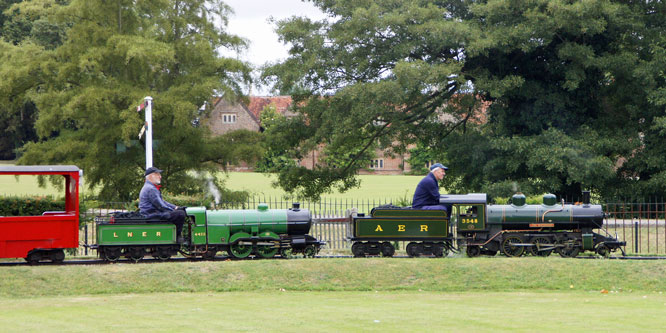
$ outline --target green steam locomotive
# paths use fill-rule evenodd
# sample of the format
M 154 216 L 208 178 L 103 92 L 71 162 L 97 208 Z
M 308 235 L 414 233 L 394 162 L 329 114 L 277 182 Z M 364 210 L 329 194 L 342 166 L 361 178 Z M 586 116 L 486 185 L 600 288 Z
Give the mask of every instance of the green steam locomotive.
M 556 251 L 561 257 L 574 257 L 584 251 L 592 251 L 604 257 L 621 248 L 627 244 L 607 234 L 603 235 L 594 231 L 603 231 L 604 214 L 601 206 L 589 204 L 589 192 L 583 192 L 583 203 L 577 204 L 558 203 L 554 194 L 545 194 L 541 205 L 527 205 L 523 194 L 514 194 L 509 205 L 488 205 L 486 194 L 442 195 L 439 202 L 449 209 L 437 211 L 395 207 L 376 207 L 369 216 L 359 214 L 351 218 L 351 233 L 348 238 L 353 242 L 352 249 L 354 256 L 378 255 L 391 256 L 395 253 L 394 242 L 403 241 L 409 242 L 406 251 L 409 256 L 431 255 L 438 256 L 446 255 L 447 251 L 457 251 L 455 243 L 466 248 L 466 253 L 470 258 L 482 255 L 496 255 L 499 251 L 510 258 L 530 254 L 545 257 Z M 447 212 L 454 212 L 448 217 Z
M 186 241 L 182 244 L 177 242 L 175 225 L 158 220 L 147 219 L 138 214 L 116 214 L 106 218 L 101 218 L 96 221 L 96 230 L 97 244 L 92 248 L 96 248 L 100 257 L 108 261 L 115 261 L 122 257 L 137 261 L 149 256 L 163 260 L 180 253 L 187 257 L 214 258 L 219 251 L 226 251 L 232 258 L 245 258 L 251 255 L 262 258 L 271 258 L 277 255 L 287 257 L 299 253 L 307 257 L 314 257 L 325 243 L 316 239 L 308 234 L 312 224 L 310 212 L 306 209 L 301 209 L 296 202 L 291 209 L 270 210 L 266 204 L 260 204 L 256 210 L 208 210 L 204 207 L 192 207 L 184 208 L 188 217 L 183 231 Z

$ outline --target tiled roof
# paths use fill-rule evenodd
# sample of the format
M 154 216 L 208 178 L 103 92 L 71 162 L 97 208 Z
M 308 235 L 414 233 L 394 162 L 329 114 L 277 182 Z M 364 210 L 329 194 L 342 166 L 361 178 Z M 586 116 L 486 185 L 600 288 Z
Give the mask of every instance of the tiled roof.
M 292 100 L 290 96 L 250 96 L 250 102 L 247 107 L 250 112 L 256 116 L 259 120 L 260 114 L 263 110 L 265 106 L 271 105 L 271 104 L 275 106 L 278 113 L 284 115 L 288 108 L 291 104 Z

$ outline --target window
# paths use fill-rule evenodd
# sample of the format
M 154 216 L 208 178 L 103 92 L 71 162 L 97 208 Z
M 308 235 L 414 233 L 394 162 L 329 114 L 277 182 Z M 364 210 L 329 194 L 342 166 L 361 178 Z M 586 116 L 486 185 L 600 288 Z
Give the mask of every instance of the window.
M 374 159 L 376 160 L 372 160 L 370 164 L 370 169 L 383 169 L 384 167 L 384 160 L 382 159 Z
M 236 115 L 234 114 L 222 114 L 222 117 L 223 123 L 235 123 L 236 121 Z

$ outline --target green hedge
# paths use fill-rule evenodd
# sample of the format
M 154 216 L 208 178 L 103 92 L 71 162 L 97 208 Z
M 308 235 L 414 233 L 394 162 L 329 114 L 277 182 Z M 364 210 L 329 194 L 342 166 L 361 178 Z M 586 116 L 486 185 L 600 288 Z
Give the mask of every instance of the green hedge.
M 64 199 L 56 199 L 50 196 L 43 197 L 0 197 L 0 216 L 31 216 L 40 215 L 46 211 L 63 211 L 65 208 L 65 203 Z

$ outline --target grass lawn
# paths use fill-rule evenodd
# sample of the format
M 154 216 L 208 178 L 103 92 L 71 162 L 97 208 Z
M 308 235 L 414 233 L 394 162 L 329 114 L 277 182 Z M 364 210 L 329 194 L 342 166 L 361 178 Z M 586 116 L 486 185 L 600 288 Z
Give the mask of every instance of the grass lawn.
M 392 199 L 406 197 L 410 202 L 416 186 L 423 176 L 389 175 L 359 175 L 361 186 L 343 193 L 335 192 L 323 195 L 324 198 L 339 199 L 373 199 L 371 198 L 383 199 L 387 198 Z M 231 172 L 225 182 L 228 188 L 235 190 L 245 190 L 257 195 L 261 195 L 273 197 L 280 197 L 286 193 L 280 189 L 273 188 L 270 184 L 278 178 L 273 174 Z M 223 179 L 224 174 L 220 172 L 219 176 Z
M 536 330 L 548 332 L 589 331 L 658 331 L 663 329 L 666 294 L 603 294 L 596 292 L 476 292 L 468 293 L 414 292 L 296 292 L 276 290 L 268 292 L 190 293 L 171 293 L 69 296 L 22 299 L 0 299 L 0 324 L 17 332 L 65 331 L 69 332 L 166 331 L 261 331 L 280 332 L 383 331 L 405 332 L 410 331 L 531 331 Z
M 630 261 L 547 258 L 498 258 L 401 259 L 397 258 L 208 261 L 131 264 L 43 266 L 0 266 L 0 324 L 11 331 L 24 332 L 61 331 L 274 331 L 278 332 L 359 331 L 565 331 L 662 331 L 666 308 L 666 261 Z

